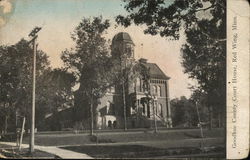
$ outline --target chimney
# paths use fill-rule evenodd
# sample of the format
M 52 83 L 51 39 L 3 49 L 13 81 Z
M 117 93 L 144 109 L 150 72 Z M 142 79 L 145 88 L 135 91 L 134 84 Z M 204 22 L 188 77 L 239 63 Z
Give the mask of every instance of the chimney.
M 147 59 L 143 58 L 140 58 L 139 61 L 141 63 L 147 63 Z

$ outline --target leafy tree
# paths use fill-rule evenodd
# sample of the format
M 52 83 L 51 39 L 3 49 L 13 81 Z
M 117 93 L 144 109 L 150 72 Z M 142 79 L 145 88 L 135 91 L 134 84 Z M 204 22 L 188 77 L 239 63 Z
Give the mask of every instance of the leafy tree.
M 111 75 L 109 71 L 111 66 L 109 52 L 108 48 L 107 43 L 103 35 L 110 25 L 108 20 L 103 20 L 102 17 L 93 17 L 93 19 L 88 18 L 84 18 L 80 23 L 75 29 L 72 35 L 72 38 L 75 42 L 77 46 L 73 49 L 64 51 L 61 57 L 68 69 L 71 69 L 78 79 L 77 80 L 80 84 L 79 88 L 76 93 L 75 106 L 80 109 L 81 107 L 85 114 L 83 114 L 85 120 L 90 118 L 91 120 L 90 126 L 91 130 L 91 134 L 93 134 L 94 122 L 94 117 L 96 113 L 96 109 L 99 98 L 103 96 L 106 92 L 108 87 L 110 87 L 110 79 Z M 84 100 L 84 102 L 81 101 Z
M 0 111 L 1 113 L 1 117 L 5 117 L 5 128 L 9 128 L 7 126 L 8 124 L 7 119 L 14 120 L 9 124 L 15 124 L 14 119 L 15 121 L 16 110 L 23 116 L 30 117 L 30 111 L 32 91 L 32 79 L 33 49 L 29 46 L 28 42 L 22 39 L 14 45 L 6 46 L 0 46 L 0 84 L 1 88 L 0 95 L 1 107 Z M 38 49 L 37 56 L 37 79 L 39 79 L 44 72 L 49 69 L 49 63 L 47 55 L 42 51 Z M 9 129 L 14 129 L 15 126 L 13 126 Z M 29 123 L 29 117 L 28 119 L 28 125 Z
M 212 122 L 213 112 L 219 118 L 220 122 L 220 126 L 225 123 L 225 109 L 226 103 L 225 99 L 226 89 L 226 46 L 225 42 L 221 41 L 216 41 L 210 37 L 203 33 L 198 29 L 194 29 L 186 31 L 187 37 L 187 43 L 182 47 L 183 59 L 182 65 L 184 66 L 184 73 L 188 73 L 190 78 L 193 78 L 197 80 L 199 84 L 199 86 L 196 90 L 201 93 L 199 95 L 205 94 L 207 99 L 204 105 L 208 107 L 210 115 L 210 127 L 212 127 Z M 203 21 L 199 23 L 204 23 L 204 27 L 207 22 Z M 213 30 L 212 28 L 217 26 L 214 26 L 209 29 Z M 195 92 L 196 98 L 198 95 Z
M 131 0 L 127 1 L 123 1 L 126 3 L 125 8 L 128 13 L 128 16 L 117 15 L 116 20 L 120 25 L 128 26 L 133 23 L 137 25 L 146 24 L 147 27 L 144 31 L 144 33 L 154 35 L 158 34 L 163 37 L 167 37 L 175 40 L 179 39 L 181 29 L 184 29 L 187 40 L 186 44 L 183 45 L 182 52 L 184 72 L 189 74 L 190 78 L 194 78 L 198 80 L 199 86 L 197 89 L 203 92 L 207 95 L 208 100 L 206 105 L 209 109 L 210 113 L 217 113 L 221 120 L 222 124 L 225 124 L 225 89 L 226 83 L 225 75 L 226 69 L 225 65 L 226 45 L 226 1 L 216 0 L 175 0 L 171 1 L 157 0 Z
M 173 125 L 174 127 L 178 126 L 185 127 L 197 127 L 198 123 L 199 123 L 198 118 L 197 109 L 195 105 L 195 102 L 197 102 L 192 100 L 194 99 L 187 99 L 186 97 L 182 96 L 179 100 L 178 98 L 171 100 L 171 103 L 172 117 Z M 201 122 L 206 123 L 208 118 L 208 114 L 206 108 L 202 107 L 203 104 L 201 103 L 200 102 L 197 106 L 198 108 L 201 120 Z
M 223 25 L 225 25 L 225 1 L 213 0 L 196 0 L 198 1 L 190 0 L 175 0 L 171 1 L 159 0 L 123 0 L 126 4 L 124 7 L 129 14 L 126 16 L 118 15 L 115 20 L 120 24 L 126 27 L 133 23 L 137 25 L 147 24 L 147 28 L 143 31 L 147 34 L 151 34 L 154 35 L 159 34 L 163 37 L 170 37 L 174 39 L 179 39 L 181 27 L 184 27 L 185 30 L 192 28 L 195 24 L 201 20 L 199 14 L 205 13 L 213 17 L 212 19 L 208 19 L 212 17 L 205 18 L 214 23 L 219 23 L 218 26 L 221 30 L 225 29 Z M 225 36 L 222 32 L 218 32 L 214 29 L 213 34 L 215 40 L 224 40 Z M 206 30 L 204 30 L 205 35 L 206 34 Z M 208 10 L 210 12 L 204 12 Z M 209 32 L 208 35 L 213 36 L 209 34 Z
M 59 124 L 64 120 L 60 119 L 59 113 L 60 111 L 68 108 L 73 107 L 73 102 L 74 98 L 72 89 L 75 83 L 75 79 L 74 75 L 68 72 L 64 69 L 61 69 L 57 68 L 50 71 L 44 73 L 42 77 L 38 81 L 40 85 L 41 86 L 37 96 L 40 98 L 36 100 L 37 105 L 36 114 L 36 119 L 38 119 L 37 123 L 37 127 L 40 129 L 46 129 L 46 125 L 48 125 L 45 121 L 45 115 L 50 114 L 52 114 L 52 118 L 49 122 L 49 126 L 50 130 L 60 130 L 61 125 Z

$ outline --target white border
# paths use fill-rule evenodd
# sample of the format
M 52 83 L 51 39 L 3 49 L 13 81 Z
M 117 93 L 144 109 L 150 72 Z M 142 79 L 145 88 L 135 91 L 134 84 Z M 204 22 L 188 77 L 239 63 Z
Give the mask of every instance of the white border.
M 227 159 L 239 159 L 246 158 L 249 153 L 249 81 L 249 27 L 249 4 L 247 0 L 228 0 L 227 3 Z

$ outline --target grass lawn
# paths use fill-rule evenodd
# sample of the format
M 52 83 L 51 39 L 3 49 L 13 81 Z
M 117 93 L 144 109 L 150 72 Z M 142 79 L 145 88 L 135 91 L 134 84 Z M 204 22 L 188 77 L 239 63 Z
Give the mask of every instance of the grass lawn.
M 107 145 L 109 146 L 103 145 L 87 145 L 83 146 L 78 146 L 64 147 L 60 147 L 62 148 L 81 153 L 85 153 L 95 158 L 148 158 L 152 158 L 162 156 L 178 156 L 183 155 L 198 154 L 202 154 L 204 157 L 212 153 L 220 157 L 223 157 L 223 148 L 219 147 L 206 153 L 202 153 L 202 152 L 199 148 L 191 147 L 186 148 L 184 147 L 175 148 L 161 149 L 154 147 L 147 146 L 141 145 Z
M 98 133 L 95 135 L 97 138 L 99 143 L 117 143 L 126 142 L 149 141 L 169 141 L 176 140 L 191 139 L 195 139 L 200 138 L 200 130 L 198 129 L 186 130 L 181 129 L 183 130 L 169 130 L 159 131 L 159 133 L 155 134 L 151 131 L 149 132 L 139 131 L 133 132 L 129 131 L 125 132 L 112 132 Z M 92 139 L 89 135 L 85 133 L 77 134 L 71 133 L 67 133 L 69 134 L 37 134 L 35 138 L 35 144 L 45 146 L 53 146 L 74 145 L 78 145 L 91 144 L 96 143 L 96 139 Z M 204 133 L 205 137 L 224 137 L 224 134 L 222 129 L 214 129 L 212 130 L 204 130 Z M 25 137 L 23 142 L 28 144 L 29 140 L 29 137 Z
M 190 155 L 196 155 L 205 156 L 209 154 L 214 157 L 214 155 L 224 157 L 225 155 L 225 143 L 224 139 L 225 135 L 222 129 L 204 130 L 204 138 L 205 147 L 209 149 L 205 153 L 201 151 L 201 146 L 202 142 L 199 129 L 174 129 L 170 130 L 161 130 L 155 134 L 152 130 L 144 131 L 146 130 L 134 131 L 129 130 L 125 132 L 118 131 L 106 132 L 99 132 L 92 136 L 87 133 L 79 133 L 77 134 L 68 132 L 59 134 L 57 133 L 36 134 L 35 139 L 35 144 L 43 146 L 57 146 L 61 148 L 81 153 L 84 153 L 95 158 L 144 158 L 149 157 L 153 158 L 158 157 Z M 29 137 L 24 137 L 24 143 L 29 143 Z
M 0 155 L 2 155 L 7 158 L 20 159 L 27 159 L 25 158 L 32 159 L 55 159 L 56 157 L 55 155 L 45 152 L 39 150 L 35 150 L 34 153 L 30 154 L 28 148 L 22 149 L 20 152 L 17 147 L 13 147 L 5 145 L 1 145 L 0 150 Z

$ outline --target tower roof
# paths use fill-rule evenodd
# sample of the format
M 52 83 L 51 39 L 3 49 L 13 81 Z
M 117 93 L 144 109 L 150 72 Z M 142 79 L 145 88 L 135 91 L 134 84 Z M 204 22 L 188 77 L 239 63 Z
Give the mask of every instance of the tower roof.
M 117 42 L 125 42 L 130 43 L 134 45 L 134 44 L 129 34 L 125 32 L 120 32 L 118 33 L 114 36 L 112 40 L 112 44 L 116 43 Z

